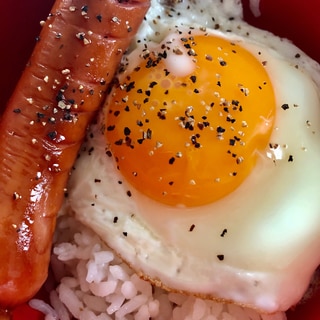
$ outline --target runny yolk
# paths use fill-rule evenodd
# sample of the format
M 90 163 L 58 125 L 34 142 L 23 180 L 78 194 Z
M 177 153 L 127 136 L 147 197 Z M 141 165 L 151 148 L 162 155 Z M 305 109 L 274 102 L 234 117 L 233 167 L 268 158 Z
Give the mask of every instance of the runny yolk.
M 257 60 L 249 51 L 236 44 L 218 37 L 199 35 L 200 36 L 175 37 L 160 44 L 158 49 L 144 54 L 140 64 L 115 87 L 107 106 L 105 133 L 108 145 L 116 161 L 118 169 L 130 184 L 148 197 L 168 205 L 198 206 L 213 202 L 233 192 L 249 175 L 255 165 L 259 151 L 264 150 L 269 141 L 275 115 L 275 99 L 271 82 L 262 62 Z

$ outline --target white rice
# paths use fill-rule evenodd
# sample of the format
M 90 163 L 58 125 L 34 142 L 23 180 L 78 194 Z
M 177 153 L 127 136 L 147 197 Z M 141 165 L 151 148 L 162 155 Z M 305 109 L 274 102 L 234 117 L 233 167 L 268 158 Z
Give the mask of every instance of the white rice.
M 50 293 L 50 305 L 36 299 L 29 301 L 32 307 L 41 311 L 46 315 L 45 320 L 69 320 L 73 319 L 88 320 L 107 320 L 111 319 L 124 320 L 203 320 L 285 320 L 287 316 L 283 313 L 272 315 L 259 315 L 256 311 L 230 304 L 224 304 L 175 293 L 169 293 L 153 286 L 148 282 L 141 279 L 95 234 L 89 229 L 78 222 L 73 217 L 67 216 L 59 217 L 51 264 L 54 279 L 59 284 L 55 289 L 51 282 L 46 284 Z

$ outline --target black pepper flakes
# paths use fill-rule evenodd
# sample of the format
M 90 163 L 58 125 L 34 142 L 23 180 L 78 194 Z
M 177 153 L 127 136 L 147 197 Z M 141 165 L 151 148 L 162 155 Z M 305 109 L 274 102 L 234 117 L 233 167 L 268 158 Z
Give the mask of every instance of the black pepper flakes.
M 102 22 L 102 18 L 101 14 L 98 14 L 96 17 L 96 19 L 100 22 Z
M 37 118 L 39 119 L 43 119 L 45 116 L 45 114 L 40 112 L 37 112 Z
M 193 74 L 190 78 L 190 80 L 193 82 L 191 83 L 196 83 L 197 79 L 198 78 L 194 75 Z
M 227 229 L 224 229 L 220 235 L 220 237 L 224 237 L 227 233 Z
M 281 108 L 284 110 L 288 110 L 289 109 L 289 105 L 286 103 L 284 104 L 282 104 Z
M 21 109 L 20 108 L 17 108 L 13 109 L 13 112 L 17 114 L 20 113 L 21 113 Z
M 85 5 L 81 7 L 81 13 L 83 14 L 87 14 L 88 12 L 88 5 Z
M 131 132 L 130 128 L 126 127 L 124 129 L 124 134 L 125 136 L 129 136 L 131 133 Z
M 113 131 L 115 129 L 115 125 L 110 125 L 107 127 L 107 131 Z
M 64 100 L 65 100 L 65 98 L 63 90 L 59 90 L 59 91 L 56 96 L 56 101 L 58 102 Z
M 293 162 L 294 160 L 294 159 L 293 155 L 289 155 L 288 160 L 288 162 Z
M 201 130 L 205 129 L 204 128 L 204 124 L 202 123 L 197 123 L 197 127 Z
M 225 129 L 223 127 L 219 126 L 218 126 L 216 130 L 217 130 L 217 133 L 224 133 L 225 131 Z
M 232 103 L 232 105 L 239 106 L 239 102 L 240 103 L 238 100 L 234 100 L 233 98 Z
M 94 150 L 94 147 L 90 147 L 88 151 L 88 155 L 91 155 Z
M 134 82 L 130 82 L 126 87 L 126 92 L 130 92 L 131 90 L 135 88 L 135 82 L 133 81 Z
M 48 133 L 47 136 L 50 140 L 55 140 L 57 136 L 57 132 L 56 131 L 52 131 Z
M 149 86 L 151 88 L 152 88 L 158 84 L 156 81 L 152 81 Z
M 195 148 L 200 148 L 201 146 L 201 145 L 197 140 L 198 137 L 199 139 L 200 135 L 198 134 L 194 135 L 192 135 L 191 138 L 190 137 L 192 143 Z
M 192 224 L 189 229 L 189 232 L 192 232 L 195 228 L 195 224 Z
M 158 113 L 157 114 L 157 115 L 160 120 L 164 120 L 166 119 L 166 115 L 167 109 L 160 109 Z
M 235 123 L 236 121 L 237 120 L 231 117 L 233 116 L 229 115 L 226 117 L 226 121 L 231 123 Z
M 217 258 L 221 261 L 225 260 L 224 259 L 224 255 L 223 254 L 219 254 L 218 256 L 217 254 Z
M 63 115 L 63 120 L 68 121 L 72 121 L 74 119 L 75 115 L 74 115 L 69 111 L 71 110 L 66 110 Z
M 108 157 L 112 157 L 112 153 L 109 149 L 108 151 L 107 149 L 106 154 Z

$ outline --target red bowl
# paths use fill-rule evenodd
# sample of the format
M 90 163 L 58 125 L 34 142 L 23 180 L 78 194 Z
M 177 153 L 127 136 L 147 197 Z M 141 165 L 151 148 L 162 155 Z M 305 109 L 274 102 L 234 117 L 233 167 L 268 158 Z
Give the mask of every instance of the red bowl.
M 0 38 L 2 44 L 0 54 L 1 67 L 0 86 L 0 112 L 4 108 L 7 101 L 10 96 L 31 53 L 40 29 L 40 21 L 46 19 L 54 0 L 33 0 L 27 1 L 23 0 L 7 1 L 1 5 L 0 20 Z M 320 31 L 318 19 L 318 0 L 310 0 L 301 5 L 301 0 L 260 0 L 260 7 L 261 15 L 257 17 L 252 14 L 249 4 L 249 0 L 243 0 L 245 19 L 253 25 L 271 31 L 279 36 L 289 38 L 298 46 L 320 63 L 320 46 L 317 42 L 320 37 Z M 320 320 L 320 292 L 307 303 L 300 305 L 293 311 L 288 311 L 288 316 L 289 320 Z M 43 318 L 41 314 L 32 310 L 26 305 L 20 307 L 14 312 L 13 320 L 21 320 L 25 319 L 34 320 L 39 320 Z
M 244 7 L 244 18 L 253 25 L 270 31 L 279 36 L 287 38 L 291 40 L 311 57 L 320 63 L 320 50 L 319 39 L 320 35 L 319 18 L 319 2 L 316 0 L 309 0 L 304 3 L 300 0 L 260 0 L 260 7 L 261 15 L 257 17 L 254 16 L 249 7 L 250 0 L 242 0 Z

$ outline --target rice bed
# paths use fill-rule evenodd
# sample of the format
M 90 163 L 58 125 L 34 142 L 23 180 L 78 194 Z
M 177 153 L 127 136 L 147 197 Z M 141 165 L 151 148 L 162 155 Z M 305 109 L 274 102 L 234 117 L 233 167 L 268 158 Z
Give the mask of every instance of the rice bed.
M 50 305 L 36 299 L 29 301 L 32 307 L 43 312 L 46 320 L 69 320 L 73 319 L 86 320 L 179 320 L 285 320 L 287 316 L 283 313 L 272 315 L 260 315 L 256 311 L 229 304 L 224 304 L 175 293 L 169 293 L 159 288 L 153 286 L 148 282 L 141 279 L 122 261 L 112 251 L 97 235 L 70 216 L 63 216 L 59 218 L 51 263 L 54 281 L 46 283 L 50 296 Z M 59 283 L 57 287 L 53 283 Z

